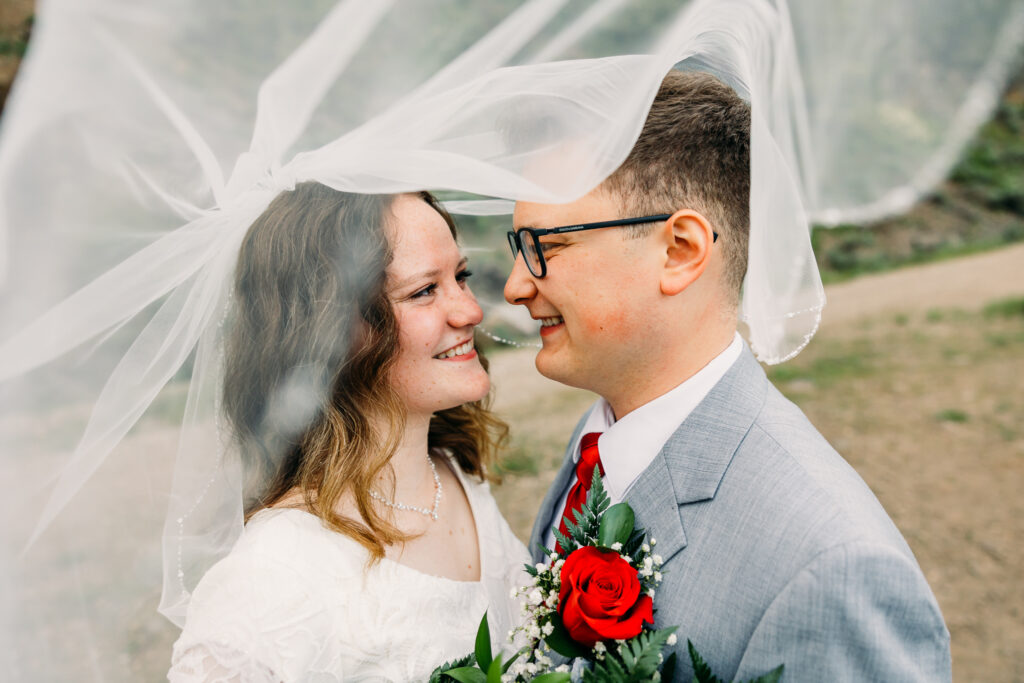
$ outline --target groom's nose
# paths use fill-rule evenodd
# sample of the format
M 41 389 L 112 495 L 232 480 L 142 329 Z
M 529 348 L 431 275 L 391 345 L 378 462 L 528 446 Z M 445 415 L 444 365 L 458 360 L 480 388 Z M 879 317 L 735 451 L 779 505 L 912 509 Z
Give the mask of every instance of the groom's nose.
M 536 282 L 526 265 L 522 253 L 516 255 L 512 270 L 506 282 L 504 289 L 504 296 L 507 303 L 522 305 L 527 303 L 537 294 Z

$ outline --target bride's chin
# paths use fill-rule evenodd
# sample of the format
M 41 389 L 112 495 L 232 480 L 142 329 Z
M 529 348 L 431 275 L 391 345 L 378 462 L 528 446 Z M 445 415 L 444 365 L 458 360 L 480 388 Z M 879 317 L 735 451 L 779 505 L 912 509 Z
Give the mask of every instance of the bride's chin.
M 490 377 L 480 366 L 479 374 L 474 373 L 473 379 L 468 378 L 457 388 L 453 386 L 452 389 L 457 391 L 462 394 L 463 400 L 459 405 L 479 401 L 486 397 L 490 390 Z
M 490 390 L 490 380 L 485 373 L 483 381 L 479 382 L 472 394 L 472 398 L 468 399 L 467 402 L 473 402 L 482 400 L 487 396 Z

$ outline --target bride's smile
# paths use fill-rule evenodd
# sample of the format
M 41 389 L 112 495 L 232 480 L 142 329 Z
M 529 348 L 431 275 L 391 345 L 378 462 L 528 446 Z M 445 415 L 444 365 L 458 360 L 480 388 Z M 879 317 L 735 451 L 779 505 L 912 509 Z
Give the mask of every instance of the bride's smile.
M 471 338 L 433 357 L 439 360 L 452 360 L 456 361 L 469 360 L 476 357 L 472 338 Z

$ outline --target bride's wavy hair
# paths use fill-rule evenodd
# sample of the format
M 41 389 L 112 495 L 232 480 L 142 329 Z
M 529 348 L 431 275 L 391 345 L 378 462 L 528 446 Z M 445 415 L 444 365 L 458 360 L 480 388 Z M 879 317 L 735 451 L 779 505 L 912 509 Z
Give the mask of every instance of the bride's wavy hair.
M 245 518 L 301 490 L 305 506 L 334 530 L 356 540 L 369 551 L 372 562 L 384 557 L 385 546 L 409 539 L 373 506 L 369 492 L 380 474 L 394 478 L 388 466 L 404 431 L 406 408 L 388 379 L 399 351 L 397 322 L 386 289 L 386 269 L 393 256 L 385 231 L 394 195 L 349 195 L 309 181 L 279 195 L 249 229 L 242 244 L 234 281 L 234 306 L 227 333 L 222 406 L 243 461 Z M 489 410 L 490 397 L 436 413 L 429 424 L 429 449 L 449 452 L 463 471 L 483 479 L 508 430 Z M 338 514 L 336 505 L 347 492 L 352 495 L 359 518 Z M 419 194 L 444 218 L 455 238 L 457 230 L 451 218 L 429 193 Z

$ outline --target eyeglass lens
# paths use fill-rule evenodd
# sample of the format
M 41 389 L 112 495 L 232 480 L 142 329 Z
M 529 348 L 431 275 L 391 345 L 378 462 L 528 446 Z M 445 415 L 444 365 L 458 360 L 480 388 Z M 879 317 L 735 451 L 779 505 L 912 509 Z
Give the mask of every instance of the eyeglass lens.
M 525 262 L 530 272 L 537 277 L 542 277 L 544 269 L 541 260 L 540 252 L 535 235 L 527 230 L 522 230 L 516 233 L 508 232 L 508 239 L 514 259 L 521 250 Z
M 525 260 L 528 267 L 532 274 L 537 277 L 541 277 L 543 270 L 539 248 L 536 242 L 536 236 L 532 233 L 524 230 L 519 233 Z

